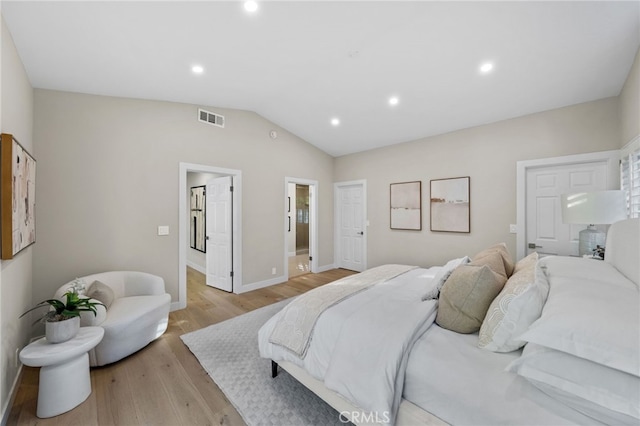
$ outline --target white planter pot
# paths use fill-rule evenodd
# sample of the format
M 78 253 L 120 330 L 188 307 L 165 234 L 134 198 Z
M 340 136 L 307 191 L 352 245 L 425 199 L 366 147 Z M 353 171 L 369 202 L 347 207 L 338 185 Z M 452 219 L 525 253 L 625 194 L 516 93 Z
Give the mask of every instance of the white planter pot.
M 80 316 L 62 321 L 52 322 L 45 322 L 45 332 L 46 340 L 50 343 L 62 343 L 75 337 L 79 330 L 80 326 Z

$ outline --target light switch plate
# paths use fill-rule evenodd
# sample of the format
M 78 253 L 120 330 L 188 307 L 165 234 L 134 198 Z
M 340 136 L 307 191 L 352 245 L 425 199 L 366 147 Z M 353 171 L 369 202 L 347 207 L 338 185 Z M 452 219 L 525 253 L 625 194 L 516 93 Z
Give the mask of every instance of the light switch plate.
M 159 236 L 169 235 L 169 226 L 158 226 L 158 230 L 157 232 Z

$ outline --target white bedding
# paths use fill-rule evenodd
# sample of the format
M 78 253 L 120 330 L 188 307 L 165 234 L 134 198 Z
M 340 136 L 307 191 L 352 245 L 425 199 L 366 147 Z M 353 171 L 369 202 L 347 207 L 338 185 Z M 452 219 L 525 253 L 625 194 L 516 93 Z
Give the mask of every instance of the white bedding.
M 477 348 L 478 334 L 465 335 L 443 329 L 434 324 L 414 345 L 407 367 L 403 399 L 404 398 L 452 425 L 555 425 L 578 424 L 583 425 L 602 424 L 556 401 L 533 386 L 521 377 L 504 371 L 507 366 L 521 355 L 521 351 L 506 353 L 496 353 Z
M 377 285 L 328 309 L 318 319 L 306 357 L 302 359 L 281 346 L 270 344 L 268 340 L 278 319 L 278 314 L 268 321 L 259 332 L 260 356 L 277 361 L 289 361 L 304 368 L 316 379 L 324 381 L 328 388 L 338 392 L 366 412 L 376 412 L 382 418 L 393 419 L 400 400 L 407 357 L 414 342 L 434 321 L 438 301 L 421 301 L 422 296 L 433 284 L 433 277 L 441 268 L 437 267 L 428 269 L 414 269 L 386 282 Z
M 405 265 L 388 264 L 367 270 L 361 273 L 348 276 L 328 284 L 309 291 L 302 297 L 298 298 L 287 305 L 278 316 L 279 319 L 272 331 L 269 341 L 274 344 L 285 347 L 303 359 L 309 346 L 313 330 L 319 316 L 329 308 L 379 283 L 388 281 L 417 267 Z
M 633 405 L 637 398 L 638 364 L 639 327 L 637 261 L 640 248 L 640 219 L 631 219 L 611 226 L 607 246 L 607 260 L 603 263 L 588 259 L 552 258 L 542 263 L 551 289 L 541 315 L 521 337 L 525 341 L 536 343 L 556 358 L 542 357 L 531 345 L 523 352 L 497 353 L 477 348 L 478 334 L 458 334 L 432 324 L 436 301 L 414 302 L 433 292 L 437 279 L 447 267 L 414 270 L 372 288 L 329 309 L 319 318 L 307 356 L 303 360 L 281 347 L 269 344 L 268 340 L 276 318 L 272 318 L 260 331 L 260 351 L 262 356 L 277 361 L 287 361 L 301 368 L 294 375 L 337 408 L 350 407 L 337 394 L 326 389 L 328 384 L 350 398 L 353 410 L 377 411 L 366 403 L 379 400 L 378 389 L 402 388 L 403 407 L 428 412 L 433 416 L 406 416 L 407 410 L 401 410 L 403 424 L 430 422 L 437 418 L 454 425 L 578 425 L 619 424 L 624 413 L 624 423 L 637 424 L 637 407 Z M 395 369 L 377 364 L 376 354 L 387 352 L 386 344 L 393 341 L 395 345 L 409 348 L 403 377 L 388 375 Z M 348 381 L 353 370 L 366 379 L 364 389 L 355 389 L 357 396 Z M 407 339 L 394 336 L 397 325 L 410 319 Z M 617 259 L 609 253 L 621 253 L 613 248 L 613 240 L 623 249 L 621 269 L 616 271 Z M 353 337 L 338 339 L 346 329 L 353 329 Z M 370 325 L 367 334 L 363 334 L 363 322 Z M 395 361 L 399 366 L 406 359 L 401 357 Z M 585 364 L 596 362 L 599 370 Z M 293 372 L 297 368 L 290 364 L 285 366 Z M 317 380 L 312 383 L 304 370 Z M 349 323 L 355 317 L 361 317 L 359 322 Z M 332 361 L 332 354 L 341 360 Z M 625 384 L 633 388 L 620 388 Z
M 379 419 L 385 420 L 384 411 L 396 402 L 388 399 L 392 388 L 399 386 L 395 378 L 389 381 L 389 374 L 379 374 L 382 368 L 376 365 L 377 355 L 390 345 L 382 344 L 400 336 L 398 324 L 414 323 L 416 318 L 425 315 L 427 320 L 417 329 L 419 336 L 407 354 L 402 397 L 410 402 L 450 424 L 461 425 L 598 425 L 602 424 L 556 401 L 515 374 L 504 371 L 507 366 L 521 355 L 521 351 L 506 353 L 494 353 L 477 347 L 478 333 L 465 335 L 443 329 L 432 323 L 437 304 L 434 300 L 421 302 L 422 295 L 435 284 L 433 279 L 443 267 L 433 267 L 428 269 L 415 269 L 386 282 L 375 286 L 330 308 L 319 318 L 313 333 L 312 341 L 304 360 L 281 346 L 270 344 L 268 340 L 277 320 L 277 315 L 270 319 L 259 332 L 260 356 L 277 361 L 288 361 L 303 368 L 312 376 L 367 413 L 377 412 Z M 339 341 L 346 322 L 356 311 L 370 319 L 367 329 L 375 331 L 374 336 L 356 328 L 353 341 Z M 360 385 L 349 384 L 350 378 L 366 376 L 366 380 L 356 380 Z M 500 401 L 501 410 L 496 410 L 496 401 Z M 415 305 L 412 312 L 406 308 L 410 305 Z M 357 363 L 348 362 L 355 359 Z

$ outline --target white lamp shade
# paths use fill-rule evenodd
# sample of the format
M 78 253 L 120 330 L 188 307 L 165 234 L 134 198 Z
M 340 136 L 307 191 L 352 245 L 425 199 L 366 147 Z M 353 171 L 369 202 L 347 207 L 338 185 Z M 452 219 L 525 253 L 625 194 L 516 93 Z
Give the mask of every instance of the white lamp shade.
M 611 224 L 626 219 L 626 200 L 625 191 L 619 190 L 611 190 L 607 191 L 588 192 L 569 194 L 563 194 L 561 197 L 563 223 L 570 224 Z

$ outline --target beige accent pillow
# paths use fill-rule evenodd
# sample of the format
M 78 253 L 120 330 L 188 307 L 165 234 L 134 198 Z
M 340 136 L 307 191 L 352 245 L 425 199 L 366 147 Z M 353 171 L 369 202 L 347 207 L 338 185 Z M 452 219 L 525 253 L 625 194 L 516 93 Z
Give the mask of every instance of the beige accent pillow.
M 499 253 L 503 261 L 504 267 L 507 277 L 511 276 L 514 270 L 514 263 L 508 251 L 507 247 L 505 243 L 498 243 L 481 251 L 472 258 L 473 261 L 479 260 L 486 256 L 496 252 Z
M 505 268 L 503 259 L 501 254 L 497 250 L 492 252 L 486 252 L 483 256 L 474 258 L 472 262 L 469 263 L 469 265 L 478 266 L 482 266 L 486 265 L 490 267 L 492 271 L 502 276 L 506 281 L 508 277 Z
M 532 265 L 536 266 L 535 265 L 538 261 L 539 260 L 539 256 L 537 252 L 533 252 L 527 256 L 516 263 L 513 273 L 515 274 L 516 273 L 523 269 L 530 267 Z
M 509 279 L 500 293 L 493 301 L 490 306 L 480 329 L 478 347 L 495 352 L 508 352 L 516 350 L 525 345 L 526 341 L 520 340 L 520 336 L 525 332 L 534 321 L 540 318 L 549 288 L 547 279 L 543 271 L 536 263 L 529 261 L 523 265 L 519 263 L 516 267 L 517 271 Z
M 86 296 L 99 301 L 105 305 L 106 309 L 108 309 L 114 301 L 115 297 L 114 291 L 107 285 L 101 282 L 96 280 L 90 286 L 86 293 Z
M 444 285 L 440 295 L 436 323 L 442 327 L 460 333 L 473 333 L 479 330 L 483 320 L 492 301 L 500 292 L 507 279 L 495 272 L 488 266 L 462 265 L 455 269 Z

